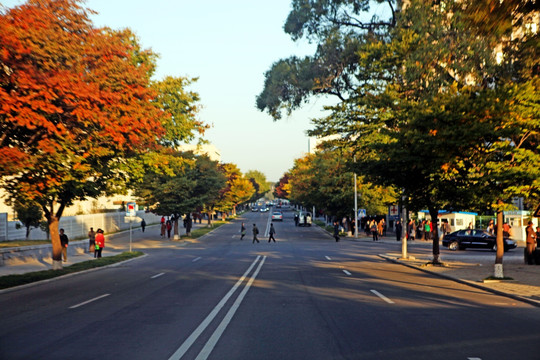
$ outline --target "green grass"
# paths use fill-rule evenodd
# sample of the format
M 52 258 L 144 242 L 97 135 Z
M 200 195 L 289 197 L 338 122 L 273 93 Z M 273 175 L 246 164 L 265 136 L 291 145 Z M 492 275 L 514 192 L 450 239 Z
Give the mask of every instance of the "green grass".
M 144 254 L 141 252 L 125 252 L 118 255 L 99 258 L 78 263 L 65 267 L 60 270 L 46 270 L 22 274 L 8 275 L 0 277 L 0 289 L 2 289 L 32 283 L 38 281 L 50 279 L 68 274 L 75 273 L 90 269 L 97 268 L 113 264 L 141 256 Z
M 189 236 L 185 235 L 181 235 L 181 239 L 196 239 L 205 235 L 211 231 L 229 222 L 225 221 L 213 221 L 211 227 L 204 227 L 195 229 L 191 231 L 191 235 Z

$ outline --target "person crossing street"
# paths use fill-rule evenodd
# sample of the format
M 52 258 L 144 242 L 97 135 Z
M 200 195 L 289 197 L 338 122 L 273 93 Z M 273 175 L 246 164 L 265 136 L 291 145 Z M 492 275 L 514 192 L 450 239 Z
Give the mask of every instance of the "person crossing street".
M 252 243 L 255 243 L 255 240 L 258 244 L 259 242 L 259 241 L 257 237 L 257 236 L 259 233 L 259 231 L 256 225 L 257 224 L 253 224 L 252 233 L 253 231 L 253 239 Z
M 270 224 L 269 237 L 268 243 L 269 242 L 270 244 L 271 240 L 273 240 L 275 244 L 276 241 L 274 237 L 275 232 L 275 228 L 274 228 L 273 224 Z

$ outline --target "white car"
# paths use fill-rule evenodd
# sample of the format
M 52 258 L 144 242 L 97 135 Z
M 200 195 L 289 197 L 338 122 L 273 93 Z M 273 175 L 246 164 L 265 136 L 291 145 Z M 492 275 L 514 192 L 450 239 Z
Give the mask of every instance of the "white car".
M 277 211 L 275 212 L 273 212 L 271 218 L 272 221 L 283 221 L 283 214 L 281 212 Z

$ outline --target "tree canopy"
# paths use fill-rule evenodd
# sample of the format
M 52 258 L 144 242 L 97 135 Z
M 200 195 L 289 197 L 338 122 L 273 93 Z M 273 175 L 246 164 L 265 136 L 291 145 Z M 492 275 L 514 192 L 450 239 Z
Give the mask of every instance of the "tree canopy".
M 292 111 L 313 95 L 324 93 L 336 95 L 340 101 L 332 107 L 330 116 L 312 121 L 315 127 L 309 134 L 322 137 L 333 135 L 332 145 L 345 149 L 352 149 L 358 160 L 353 168 L 369 180 L 382 185 L 394 185 L 404 194 L 407 205 L 412 209 L 429 208 L 432 218 L 437 218 L 438 209 L 456 210 L 490 207 L 498 211 L 508 207 L 514 196 L 538 198 L 538 167 L 531 164 L 539 162 L 538 72 L 539 68 L 538 31 L 532 26 L 538 9 L 534 1 L 494 1 L 427 2 L 416 0 L 398 3 L 396 12 L 392 11 L 388 21 L 373 19 L 366 25 L 360 14 L 370 6 L 366 1 L 331 1 L 294 1 L 285 29 L 295 41 L 304 36 L 318 44 L 316 55 L 301 60 L 290 58 L 276 63 L 267 74 L 264 89 L 257 101 L 257 106 L 279 120 L 281 110 Z M 327 64 L 325 55 L 332 55 L 330 43 L 336 44 L 334 60 Z M 434 262 L 439 260 L 438 240 L 433 245 Z M 319 63 L 321 68 L 306 75 L 306 68 Z M 498 246 L 497 262 L 502 258 L 502 246 Z M 285 68 L 286 63 L 296 65 Z

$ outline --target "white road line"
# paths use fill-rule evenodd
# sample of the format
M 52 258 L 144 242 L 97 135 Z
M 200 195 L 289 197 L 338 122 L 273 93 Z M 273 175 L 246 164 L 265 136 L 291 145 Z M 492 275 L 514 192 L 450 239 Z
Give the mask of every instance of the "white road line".
M 106 294 L 99 296 L 95 298 L 91 299 L 73 306 L 69 307 L 70 309 L 74 309 L 87 304 L 105 297 L 109 296 L 111 294 Z
M 325 256 L 326 259 L 330 261 L 332 260 L 329 256 Z
M 375 290 L 370 290 L 372 293 L 376 295 L 380 298 L 386 302 L 390 304 L 393 304 L 394 302 L 388 298 L 377 291 Z
M 483 360 L 481 358 L 475 357 L 469 357 L 468 360 Z
M 166 273 L 161 273 L 157 274 L 151 277 L 151 279 L 154 279 L 159 277 L 165 274 Z
M 184 342 L 168 360 L 177 360 L 181 359 L 197 339 L 213 320 L 229 299 L 243 282 L 248 274 L 249 274 L 255 265 L 259 260 L 262 257 L 259 255 L 250 266 L 243 275 L 222 299 L 210 313 L 188 338 Z
M 342 270 L 346 275 L 351 276 L 352 275 L 349 271 L 345 270 Z
M 195 262 L 200 260 L 201 258 L 202 257 L 198 257 L 194 259 L 193 258 L 192 262 Z
M 195 360 L 206 360 L 219 340 L 225 330 L 230 322 L 235 313 L 238 309 L 248 291 L 253 283 L 266 259 L 265 255 L 262 260 L 259 264 L 256 270 L 236 300 L 227 313 L 224 318 L 210 338 L 201 351 Z

